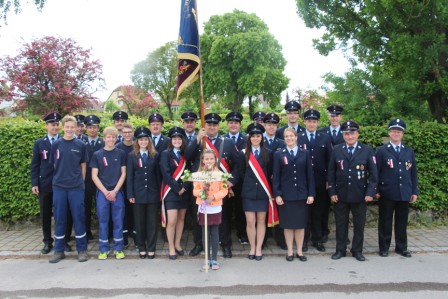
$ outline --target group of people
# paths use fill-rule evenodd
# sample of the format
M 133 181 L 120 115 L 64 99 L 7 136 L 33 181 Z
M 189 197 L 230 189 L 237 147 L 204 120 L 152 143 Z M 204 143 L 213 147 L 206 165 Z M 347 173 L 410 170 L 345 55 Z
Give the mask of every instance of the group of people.
M 129 123 L 127 113 L 119 110 L 113 114 L 114 126 L 105 128 L 100 139 L 99 134 L 100 119 L 94 115 L 61 116 L 57 111 L 45 116 L 47 134 L 35 142 L 31 167 L 32 192 L 39 196 L 44 242 L 43 254 L 47 254 L 54 248 L 54 255 L 49 258 L 51 263 L 59 262 L 70 248 L 68 241 L 74 228 L 79 261 L 87 261 L 87 242 L 93 238 L 91 227 L 92 205 L 95 201 L 98 220 L 99 259 L 107 259 L 111 249 L 110 239 L 116 259 L 125 258 L 124 249 L 132 238 L 142 259 L 155 257 L 157 234 L 160 223 L 165 227 L 169 250 L 168 258 L 172 260 L 185 254 L 181 241 L 186 215 L 192 215 L 195 247 L 188 253 L 194 257 L 203 251 L 205 230 L 209 234 L 211 254 L 207 267 L 218 270 L 217 251 L 220 243 L 224 258 L 232 258 L 231 229 L 235 227 L 239 242 L 249 245 L 248 259 L 261 261 L 267 226 L 274 226 L 274 236 L 278 246 L 287 250 L 286 261 L 292 261 L 296 258 L 305 263 L 309 243 L 319 251 L 325 251 L 329 233 L 328 218 L 332 202 L 336 225 L 336 251 L 330 258 L 337 259 L 346 256 L 350 211 L 353 218 L 352 256 L 359 261 L 366 260 L 362 253 L 367 204 L 376 196 L 379 200 L 379 217 L 378 221 L 379 255 L 388 257 L 394 221 L 395 251 L 406 257 L 412 257 L 407 248 L 407 219 L 409 204 L 417 200 L 418 188 L 416 164 L 413 149 L 401 143 L 407 124 L 401 119 L 393 119 L 388 126 L 390 141 L 376 150 L 359 141 L 359 125 L 353 121 L 342 121 L 343 108 L 335 104 L 328 107 L 330 125 L 319 129 L 320 112 L 310 108 L 303 113 L 304 127 L 299 125 L 301 106 L 296 100 L 285 103 L 288 124 L 279 128 L 280 117 L 274 113 L 256 112 L 252 117 L 253 122 L 242 132 L 241 124 L 243 117 L 239 112 L 231 112 L 226 115 L 228 133 L 222 136 L 218 135 L 221 118 L 216 112 L 205 115 L 205 127 L 196 131 L 197 114 L 189 111 L 182 114 L 182 127 L 174 126 L 165 137 L 162 133 L 164 118 L 158 113 L 151 113 L 148 118 L 149 126 L 135 128 Z M 219 171 L 226 175 L 224 180 L 210 183 L 183 180 L 185 173 L 206 170 Z M 55 223 L 54 241 L 51 235 L 51 218 L 53 214 Z M 64 135 L 58 136 L 60 121 Z M 208 230 L 204 229 L 206 213 Z

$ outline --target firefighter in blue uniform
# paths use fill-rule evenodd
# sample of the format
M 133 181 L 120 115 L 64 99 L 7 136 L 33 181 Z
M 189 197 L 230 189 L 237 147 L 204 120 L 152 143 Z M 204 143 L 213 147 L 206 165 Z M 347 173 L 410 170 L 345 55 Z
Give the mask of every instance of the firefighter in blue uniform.
M 189 143 L 185 151 L 185 157 L 193 163 L 192 172 L 198 171 L 199 165 L 199 161 L 202 150 L 202 141 L 203 137 L 209 138 L 208 140 L 218 152 L 218 156 L 223 159 L 228 167 L 228 169 L 220 162 L 219 166 L 222 171 L 229 171 L 233 177 L 229 179 L 228 185 L 230 189 L 238 182 L 239 178 L 238 162 L 239 162 L 238 152 L 235 147 L 233 141 L 228 138 L 220 137 L 218 135 L 221 118 L 217 113 L 210 113 L 204 116 L 205 120 L 205 128 L 201 128 L 198 132 L 196 140 Z M 231 244 L 231 224 L 228 218 L 229 212 L 233 198 L 226 197 L 223 202 L 222 220 L 220 234 L 220 238 L 224 258 L 232 258 Z
M 246 220 L 243 209 L 241 193 L 242 191 L 242 186 L 240 182 L 232 188 L 234 195 L 232 199 L 233 208 L 230 210 L 234 212 L 236 231 L 237 229 L 237 236 L 241 244 L 245 245 L 249 244 L 246 229 Z M 241 122 L 243 118 L 242 114 L 238 112 L 231 112 L 226 115 L 226 119 L 228 131 L 228 133 L 223 136 L 232 140 L 238 152 L 240 152 L 246 147 L 247 143 L 247 136 L 241 132 Z M 232 214 L 228 216 L 232 219 Z
M 326 134 L 318 132 L 317 129 L 320 117 L 320 112 L 314 109 L 310 109 L 304 112 L 303 117 L 305 121 L 306 131 L 298 134 L 298 145 L 302 148 L 309 151 L 311 155 L 312 164 L 316 189 L 316 195 L 313 205 L 310 206 L 309 225 L 306 230 L 305 235 L 303 250 L 307 251 L 307 243 L 311 237 L 312 244 L 317 250 L 321 252 L 325 251 L 322 239 L 325 227 L 322 224 L 322 218 L 327 215 L 330 205 L 330 200 L 327 191 L 327 172 L 332 150 L 331 138 Z
M 99 137 L 99 130 L 100 118 L 95 115 L 88 115 L 84 120 L 87 130 L 88 138 L 83 140 L 86 145 L 87 149 L 88 156 L 89 162 L 92 158 L 94 153 L 99 150 L 103 148 L 105 144 L 103 139 Z M 85 218 L 86 224 L 85 224 L 87 236 L 87 240 L 93 240 L 93 235 L 91 230 L 92 212 L 92 207 L 94 202 L 96 202 L 96 196 L 97 188 L 93 181 L 91 176 L 92 170 L 88 164 L 87 168 L 85 182 Z
M 84 122 L 85 118 L 85 116 L 81 114 L 74 115 L 77 121 L 77 127 L 76 138 L 83 140 L 84 140 L 88 137 L 87 136 L 85 133 L 86 130 Z
M 376 155 L 379 181 L 378 182 L 379 214 L 378 231 L 380 256 L 384 257 L 388 256 L 392 235 L 392 224 L 394 221 L 395 251 L 405 257 L 411 257 L 411 253 L 407 250 L 407 228 L 409 203 L 414 203 L 417 199 L 419 193 L 418 186 L 417 170 L 414 151 L 411 147 L 406 146 L 402 144 L 402 140 L 406 127 L 406 123 L 401 119 L 398 118 L 391 121 L 388 126 L 390 141 L 386 144 L 377 148 Z
M 59 137 L 58 133 L 59 129 L 59 122 L 63 116 L 57 112 L 53 112 L 44 116 L 43 119 L 46 123 L 47 134 L 43 137 L 36 140 L 33 149 L 33 154 L 30 167 L 30 172 L 32 188 L 32 193 L 38 195 L 39 198 L 40 214 L 42 224 L 43 240 L 44 246 L 40 253 L 47 254 L 53 249 L 53 239 L 51 233 L 53 196 L 52 187 L 52 182 L 54 169 L 53 165 L 49 163 L 50 154 L 52 145 Z
M 327 107 L 328 115 L 329 115 L 330 125 L 325 127 L 318 130 L 320 133 L 324 133 L 330 136 L 333 146 L 339 144 L 344 143 L 344 141 L 341 130 L 340 130 L 342 118 L 343 107 L 338 105 L 331 105 Z
M 165 150 L 167 149 L 170 139 L 170 138 L 162 134 L 163 125 L 164 123 L 164 119 L 162 115 L 158 113 L 151 113 L 148 118 L 150 133 L 151 131 L 151 137 L 155 148 L 158 153 L 160 153 Z
M 127 113 L 124 111 L 116 111 L 112 116 L 112 118 L 114 122 L 114 126 L 118 131 L 117 141 L 116 142 L 117 144 L 123 141 L 124 138 L 122 134 L 123 124 L 126 123 L 129 117 Z
M 330 125 L 325 127 L 318 130 L 319 133 L 324 133 L 330 136 L 333 147 L 338 144 L 345 143 L 340 128 L 340 124 L 343 117 L 342 113 L 343 111 L 343 107 L 338 105 L 331 105 L 326 108 L 328 112 L 330 123 Z M 325 213 L 322 218 L 323 233 L 322 242 L 325 243 L 328 241 L 328 236 L 330 232 L 328 223 L 330 208 Z M 347 245 L 351 242 L 347 239 Z M 330 206 L 330 199 L 329 201 L 329 208 Z
M 197 135 L 196 130 L 196 125 L 198 117 L 197 114 L 191 111 L 188 111 L 183 113 L 182 112 L 181 116 L 183 128 L 185 131 L 186 138 L 187 142 L 192 142 L 190 141 L 195 140 Z
M 300 126 L 298 122 L 300 117 L 300 113 L 301 107 L 300 103 L 296 101 L 290 101 L 285 104 L 284 108 L 287 114 L 288 124 L 278 129 L 276 133 L 276 137 L 283 140 L 284 138 L 284 131 L 287 127 L 291 127 L 295 129 L 297 133 L 303 132 L 305 129 L 301 126 Z
M 283 149 L 286 145 L 284 140 L 276 137 L 276 132 L 278 128 L 278 124 L 281 120 L 277 114 L 271 112 L 266 114 L 263 118 L 264 128 L 265 126 L 264 139 L 264 146 L 268 149 L 273 153 L 279 149 Z M 287 248 L 284 236 L 284 232 L 280 225 L 276 225 L 274 228 L 274 237 L 277 245 L 283 250 L 287 250 Z M 269 229 L 267 232 L 269 233 Z
M 348 235 L 349 214 L 351 211 L 353 218 L 353 237 L 351 249 L 352 256 L 359 261 L 366 261 L 362 253 L 364 237 L 364 228 L 365 224 L 367 207 L 366 202 L 372 201 L 376 191 L 378 178 L 373 149 L 369 146 L 358 141 L 359 135 L 359 127 L 357 123 L 353 121 L 347 121 L 341 124 L 341 128 L 345 143 L 335 146 L 332 153 L 328 169 L 328 186 L 329 194 L 334 205 L 334 210 L 336 226 L 336 251 L 331 258 L 336 260 L 346 256 L 347 239 Z

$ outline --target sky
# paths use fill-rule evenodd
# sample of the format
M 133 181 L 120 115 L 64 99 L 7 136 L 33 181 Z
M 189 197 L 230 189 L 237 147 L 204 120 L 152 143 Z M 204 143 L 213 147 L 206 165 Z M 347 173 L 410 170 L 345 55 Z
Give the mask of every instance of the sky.
M 134 65 L 145 59 L 148 53 L 171 41 L 176 41 L 179 31 L 181 0 L 129 0 L 125 1 L 111 0 L 48 0 L 41 13 L 31 4 L 25 4 L 32 1 L 22 1 L 23 11 L 17 15 L 10 13 L 8 17 L 8 24 L 0 27 L 0 58 L 6 55 L 17 56 L 17 51 L 23 43 L 48 35 L 74 39 L 80 46 L 92 50 L 93 58 L 101 61 L 103 65 L 103 76 L 106 81 L 106 90 L 93 94 L 104 102 L 114 89 L 121 85 L 131 84 L 130 73 Z M 203 32 L 203 24 L 213 15 L 222 15 L 235 9 L 255 14 L 263 20 L 283 48 L 283 55 L 287 62 L 284 74 L 291 80 L 287 92 L 291 95 L 293 89 L 319 89 L 323 84 L 322 75 L 330 71 L 340 76 L 349 69 L 349 64 L 341 52 L 335 52 L 326 57 L 320 55 L 312 46 L 312 39 L 320 37 L 322 32 L 307 28 L 297 14 L 295 0 L 197 0 L 198 19 L 200 24 L 199 33 Z

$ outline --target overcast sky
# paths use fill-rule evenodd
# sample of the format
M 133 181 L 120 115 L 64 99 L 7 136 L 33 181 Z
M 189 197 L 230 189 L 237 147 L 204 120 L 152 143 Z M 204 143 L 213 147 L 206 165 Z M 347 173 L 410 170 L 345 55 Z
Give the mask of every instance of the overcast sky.
M 17 54 L 17 50 L 21 44 L 46 35 L 75 39 L 79 45 L 85 48 L 91 48 L 95 59 L 99 59 L 103 65 L 103 75 L 106 81 L 106 90 L 95 94 L 103 102 L 117 86 L 130 83 L 130 72 L 134 65 L 145 58 L 149 53 L 167 42 L 177 40 L 180 14 L 180 0 L 129 0 L 125 1 L 111 0 L 48 0 L 41 14 L 30 4 L 23 6 L 23 12 L 17 15 L 8 14 L 8 24 L 0 27 L 0 56 Z M 319 32 L 306 28 L 296 12 L 295 0 L 197 0 L 199 21 L 201 25 L 213 15 L 221 15 L 236 9 L 257 14 L 268 26 L 270 31 L 283 47 L 283 54 L 287 62 L 285 75 L 290 78 L 289 93 L 293 88 L 309 89 L 318 89 L 323 83 L 321 76 L 330 71 L 340 75 L 348 69 L 348 63 L 341 53 L 333 53 L 327 57 L 321 56 L 312 47 L 312 39 L 320 36 Z M 200 24 L 200 34 L 204 30 Z

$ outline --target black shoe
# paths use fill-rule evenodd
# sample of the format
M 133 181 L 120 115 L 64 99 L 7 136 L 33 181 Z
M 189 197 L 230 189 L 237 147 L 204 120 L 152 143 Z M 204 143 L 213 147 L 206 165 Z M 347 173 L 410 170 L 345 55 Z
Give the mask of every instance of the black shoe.
M 396 251 L 396 253 L 401 255 L 401 256 L 409 258 L 413 256 L 411 254 L 410 252 L 406 250 L 407 251 Z
M 289 255 L 291 256 L 287 255 L 286 258 L 287 261 L 289 262 L 293 261 L 294 257 L 293 255 Z
M 336 260 L 340 259 L 341 258 L 346 256 L 346 254 L 347 253 L 338 251 L 332 255 L 331 258 L 331 259 Z
M 139 258 L 142 259 L 146 259 L 147 258 L 147 254 L 145 253 L 139 253 Z
M 296 257 L 302 262 L 306 262 L 307 261 L 307 257 L 303 255 L 301 256 L 298 254 L 296 254 Z
M 322 238 L 322 242 L 321 240 L 322 243 L 327 243 L 328 239 L 328 235 L 324 235 Z
M 244 236 L 244 237 L 239 238 L 239 241 L 241 245 L 248 245 L 249 243 L 248 238 Z
M 365 258 L 361 252 L 355 252 L 357 253 L 352 253 L 352 255 L 356 260 L 361 261 L 365 261 Z
M 67 243 L 65 243 L 65 246 L 64 251 L 67 252 L 71 252 L 72 250 L 71 246 Z
M 308 250 L 308 248 L 307 244 L 304 244 L 302 247 L 302 251 L 305 252 L 309 251 Z
M 250 255 L 247 256 L 249 260 L 254 260 L 255 259 L 255 255 L 248 254 Z
M 51 244 L 45 244 L 41 251 L 42 254 L 47 254 L 53 249 L 53 245 Z
M 202 245 L 195 245 L 195 247 L 190 251 L 189 255 L 192 256 L 196 256 L 202 252 L 204 250 Z
M 222 248 L 223 252 L 223 257 L 226 258 L 232 258 L 232 252 L 230 248 L 231 247 L 224 247 Z
M 176 260 L 177 259 L 177 255 L 170 255 L 168 256 L 170 260 Z
M 326 250 L 323 244 L 321 243 L 314 243 L 313 246 L 314 247 L 320 252 L 325 252 Z
M 262 256 L 255 256 L 255 260 L 257 261 L 261 261 L 262 260 Z
M 389 251 L 380 251 L 379 254 L 381 257 L 387 257 L 389 253 L 387 252 Z
M 155 254 L 150 255 L 148 254 L 147 253 L 147 258 L 150 259 L 154 259 L 155 258 Z
M 175 249 L 176 254 L 180 256 L 184 256 L 184 254 L 185 254 L 183 249 L 179 250 Z

